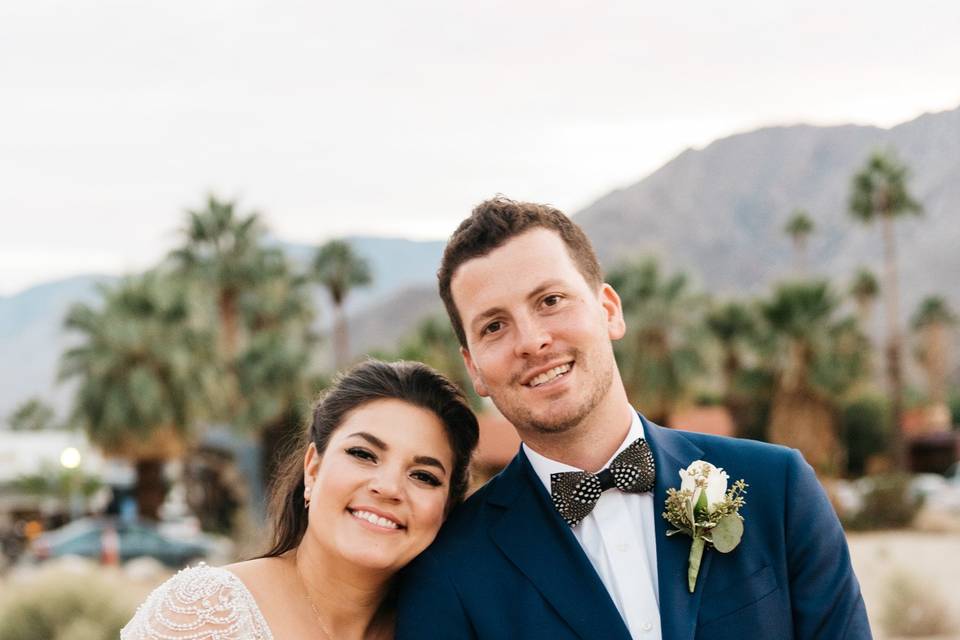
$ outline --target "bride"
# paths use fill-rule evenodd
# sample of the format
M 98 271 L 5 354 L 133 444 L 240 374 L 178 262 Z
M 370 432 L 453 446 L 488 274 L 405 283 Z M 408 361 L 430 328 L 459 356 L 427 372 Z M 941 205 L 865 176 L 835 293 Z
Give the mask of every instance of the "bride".
M 202 565 L 182 570 L 150 595 L 121 633 L 121 640 L 247 640 L 393 638 L 392 576 L 432 542 L 450 508 L 463 499 L 467 486 L 469 460 L 478 438 L 477 421 L 457 387 L 424 364 L 409 362 L 385 363 L 371 359 L 338 378 L 315 407 L 311 423 L 298 450 L 285 462 L 276 482 L 271 506 L 272 548 L 261 557 L 219 568 Z

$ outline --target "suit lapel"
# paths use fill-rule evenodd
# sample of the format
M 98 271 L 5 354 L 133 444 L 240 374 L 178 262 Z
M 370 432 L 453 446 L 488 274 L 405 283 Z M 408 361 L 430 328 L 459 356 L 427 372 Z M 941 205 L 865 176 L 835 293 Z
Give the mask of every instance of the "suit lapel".
M 514 565 L 531 581 L 542 595 L 575 632 L 583 638 L 595 638 L 601 630 L 604 638 L 629 640 L 629 633 L 608 593 L 570 529 L 551 505 L 547 493 L 521 450 L 510 465 L 503 473 L 489 499 L 490 503 L 503 507 L 503 514 L 491 530 L 493 540 Z
M 661 624 L 663 640 L 691 640 L 694 636 L 698 611 L 703 589 L 714 553 L 708 550 L 704 552 L 694 593 L 690 594 L 687 584 L 687 572 L 691 539 L 683 534 L 665 535 L 671 525 L 662 517 L 667 489 L 671 487 L 679 487 L 680 479 L 678 472 L 703 455 L 702 451 L 677 432 L 654 425 L 641 417 L 646 437 L 653 453 L 657 471 L 654 492 L 654 511 Z

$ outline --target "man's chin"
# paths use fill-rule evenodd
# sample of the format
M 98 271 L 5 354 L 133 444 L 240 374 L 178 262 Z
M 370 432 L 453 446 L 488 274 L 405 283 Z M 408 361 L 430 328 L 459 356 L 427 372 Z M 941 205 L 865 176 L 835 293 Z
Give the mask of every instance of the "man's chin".
M 526 431 L 549 435 L 565 433 L 572 430 L 581 422 L 583 415 L 579 412 L 547 412 L 540 414 L 524 411 L 519 411 L 512 417 L 504 413 L 505 417 L 522 433 Z

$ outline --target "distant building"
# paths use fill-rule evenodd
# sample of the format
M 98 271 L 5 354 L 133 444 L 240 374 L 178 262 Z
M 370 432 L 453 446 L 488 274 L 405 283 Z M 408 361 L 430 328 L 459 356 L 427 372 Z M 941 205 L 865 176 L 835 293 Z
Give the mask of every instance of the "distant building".
M 122 484 L 126 472 L 123 466 L 104 459 L 83 433 L 68 431 L 51 431 L 29 432 L 0 431 L 0 531 L 7 530 L 17 518 L 25 514 L 38 514 L 51 515 L 64 513 L 78 506 L 56 495 L 38 495 L 21 491 L 15 487 L 16 481 L 28 476 L 44 478 L 52 483 L 70 468 L 77 468 L 83 476 L 99 478 L 104 484 Z

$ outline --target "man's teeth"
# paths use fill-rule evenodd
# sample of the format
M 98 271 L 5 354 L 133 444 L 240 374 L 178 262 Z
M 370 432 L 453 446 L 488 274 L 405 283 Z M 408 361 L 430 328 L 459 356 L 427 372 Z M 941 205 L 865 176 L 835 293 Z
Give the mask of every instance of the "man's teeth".
M 398 529 L 399 525 L 393 521 L 370 512 L 363 511 L 357 510 L 359 511 L 351 511 L 351 514 L 356 518 L 368 521 L 372 524 L 386 528 Z
M 569 364 L 564 364 L 553 368 L 535 377 L 528 383 L 530 387 L 536 387 L 552 380 L 569 371 L 571 367 Z

